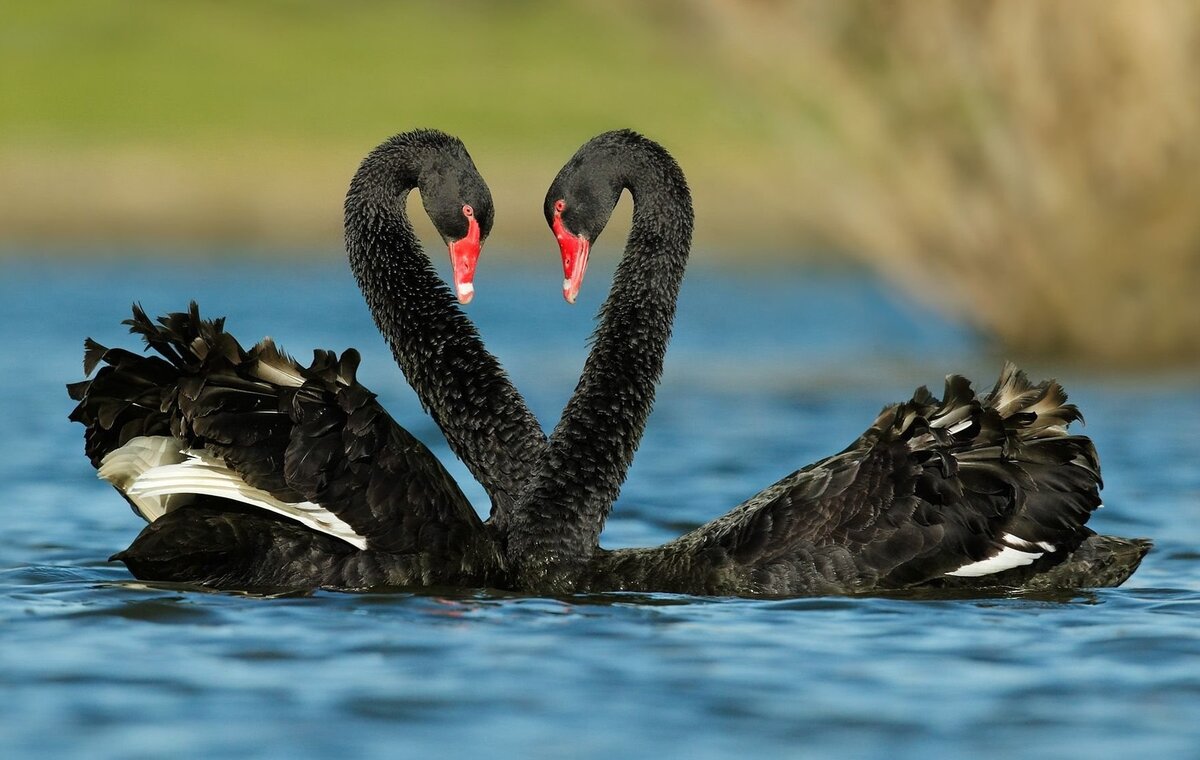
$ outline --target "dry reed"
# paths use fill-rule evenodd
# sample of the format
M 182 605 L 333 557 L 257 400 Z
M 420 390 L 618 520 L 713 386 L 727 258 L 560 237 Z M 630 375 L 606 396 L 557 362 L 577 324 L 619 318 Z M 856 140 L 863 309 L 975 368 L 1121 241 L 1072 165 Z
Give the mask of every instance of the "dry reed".
M 742 93 L 748 88 L 770 106 L 762 110 L 789 176 L 790 206 L 808 230 L 840 248 L 856 253 L 899 284 L 968 319 L 1018 355 L 1080 359 L 1112 365 L 1193 362 L 1200 358 L 1200 4 L 1186 0 L 1079 0 L 897 3 L 868 1 L 745 2 L 712 0 L 703 6 L 705 23 L 686 26 L 690 46 L 718 65 Z

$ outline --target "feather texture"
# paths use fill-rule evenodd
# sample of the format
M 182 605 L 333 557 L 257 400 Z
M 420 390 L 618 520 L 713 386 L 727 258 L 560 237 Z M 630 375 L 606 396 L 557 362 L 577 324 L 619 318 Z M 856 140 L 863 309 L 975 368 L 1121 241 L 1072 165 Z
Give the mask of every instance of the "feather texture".
M 1091 440 L 1067 432 L 1080 415 L 1056 381 L 1033 384 L 1014 365 L 1006 365 L 992 392 L 978 396 L 964 377 L 949 375 L 941 399 L 922 387 L 908 401 L 885 408 L 868 430 L 845 450 L 788 475 L 723 516 L 661 547 L 608 552 L 597 548 L 600 531 L 627 472 L 651 406 L 673 320 L 676 298 L 690 250 L 693 217 L 690 193 L 680 167 L 662 146 L 626 129 L 593 137 L 564 165 L 547 192 L 543 212 L 562 249 L 567 295 L 579 287 L 580 269 L 625 188 L 634 196 L 633 226 L 604 304 L 584 373 L 513 518 L 507 549 L 521 584 L 540 591 L 608 590 L 669 591 L 705 594 L 778 595 L 861 592 L 921 586 L 1003 587 L 1024 585 L 1050 570 L 1076 566 L 1055 576 L 1084 583 L 1118 583 L 1133 572 L 1149 544 L 1133 541 L 1109 552 L 1098 547 L 1085 523 L 1099 504 L 1100 466 Z M 1082 546 L 1089 560 L 1074 559 Z
M 375 584 L 495 583 L 503 574 L 503 560 L 496 545 L 516 494 L 546 441 L 532 414 L 424 254 L 406 213 L 405 200 L 414 188 L 443 241 L 470 241 L 462 255 L 476 256 L 493 223 L 491 193 L 460 139 L 436 130 L 412 130 L 387 139 L 365 157 L 351 181 L 344 205 L 347 258 L 373 317 L 400 368 L 454 450 L 492 498 L 492 519 L 485 526 L 431 453 L 391 419 L 355 377 L 359 354 L 317 351 L 308 367 L 298 364 L 267 339 L 246 351 L 224 328 L 224 319 L 201 320 L 196 307 L 152 321 L 137 307 L 129 324 L 152 351 L 148 357 L 86 341 L 84 371 L 95 378 L 67 386 L 78 405 L 70 417 L 85 425 L 85 452 L 151 524 L 120 558 L 140 577 L 234 586 L 249 584 L 362 586 Z
M 1100 464 L 1090 439 L 1066 431 L 1080 416 L 1056 381 L 1033 384 L 1010 363 L 992 392 L 977 397 L 964 377 L 949 375 L 942 400 L 920 387 L 909 401 L 886 408 L 864 435 L 840 453 L 792 473 L 723 516 L 660 548 L 601 552 L 593 559 L 586 587 L 677 591 L 708 594 L 786 595 L 855 592 L 921 586 L 1019 587 L 1057 565 L 1072 565 L 1072 555 L 1095 536 L 1085 523 L 1100 503 Z M 1091 578 L 1107 586 L 1131 575 L 1150 544 L 1127 541 L 1133 550 L 1108 553 L 1102 563 L 1088 542 Z
M 297 364 L 268 339 L 246 350 L 224 329 L 223 320 L 202 320 L 194 303 L 187 312 L 170 314 L 153 323 L 138 306 L 128 323 L 154 353 L 145 357 L 88 342 L 87 364 L 100 367 L 94 379 L 69 388 L 78 403 L 70 418 L 85 425 L 85 449 L 103 477 L 113 483 L 142 517 L 154 522 L 187 505 L 204 504 L 210 518 L 204 523 L 177 518 L 136 540 L 121 558 L 135 560 L 150 535 L 162 554 L 171 538 L 170 525 L 187 526 L 178 536 L 180 555 L 202 549 L 210 555 L 222 547 L 189 547 L 200 535 L 199 525 L 216 526 L 212 513 L 222 506 L 229 512 L 226 521 L 244 520 L 244 505 L 274 513 L 256 518 L 256 526 L 269 519 L 286 519 L 377 555 L 377 565 L 390 557 L 397 566 L 421 566 L 420 578 L 392 577 L 395 583 L 452 583 L 493 580 L 502 570 L 492 539 L 463 494 L 431 452 L 389 417 L 369 391 L 356 381 L 357 353 L 317 351 L 310 366 Z M 225 568 L 219 578 L 170 578 L 235 585 L 250 578 L 283 586 L 296 579 L 277 560 L 277 547 L 255 559 L 239 557 L 234 564 L 245 569 L 242 575 Z M 345 573 L 339 563 L 352 555 L 339 550 L 327 556 L 329 578 Z M 295 536 L 290 528 L 279 535 Z

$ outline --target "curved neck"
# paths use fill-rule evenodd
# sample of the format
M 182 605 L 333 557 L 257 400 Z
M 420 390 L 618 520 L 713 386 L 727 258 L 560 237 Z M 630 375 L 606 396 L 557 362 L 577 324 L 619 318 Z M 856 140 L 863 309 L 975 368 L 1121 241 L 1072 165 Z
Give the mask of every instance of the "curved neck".
M 692 228 L 691 198 L 682 174 L 669 155 L 630 156 L 628 174 L 621 181 L 635 199 L 632 229 L 608 297 L 600 311 L 600 323 L 581 378 L 549 442 L 547 452 L 530 487 L 515 510 L 508 538 L 508 554 L 523 589 L 552 594 L 570 591 L 598 545 L 600 533 L 631 464 L 653 404 L 674 317 L 676 301 L 690 248 Z
M 409 192 L 420 185 L 420 148 L 392 142 L 384 144 L 366 159 L 353 180 L 345 204 L 345 239 L 350 264 L 372 315 L 404 375 L 454 451 L 492 498 L 492 525 L 502 529 L 514 503 L 544 447 L 545 438 L 539 425 L 495 357 L 485 349 L 475 326 L 459 308 L 449 286 L 440 278 L 422 249 L 404 209 Z

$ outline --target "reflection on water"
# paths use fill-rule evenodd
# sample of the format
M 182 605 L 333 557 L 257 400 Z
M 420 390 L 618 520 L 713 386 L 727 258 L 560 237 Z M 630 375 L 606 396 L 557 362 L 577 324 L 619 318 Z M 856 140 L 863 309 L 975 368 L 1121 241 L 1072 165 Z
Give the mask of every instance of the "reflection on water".
M 1125 588 L 1065 595 L 981 599 L 922 595 L 756 601 L 620 594 L 557 599 L 446 589 L 426 593 L 238 595 L 138 582 L 103 560 L 132 541 L 141 523 L 87 465 L 62 384 L 79 377 L 81 338 L 129 344 L 120 322 L 135 299 L 154 312 L 180 308 L 194 296 L 207 314 L 228 314 L 230 331 L 246 340 L 269 334 L 301 356 L 312 347 L 358 347 L 365 354 L 360 378 L 379 393 L 396 417 L 445 457 L 445 446 L 400 380 L 340 262 L 287 267 L 262 264 L 113 263 L 85 265 L 0 264 L 0 336 L 5 425 L 0 448 L 6 508 L 0 558 L 0 734 L 17 755 L 100 757 L 316 756 L 793 756 L 930 757 L 968 754 L 1113 757 L 1134 752 L 1190 757 L 1200 745 L 1200 626 L 1200 401 L 1194 378 L 1099 378 L 1064 367 L 1056 371 L 1085 412 L 1104 462 L 1107 506 L 1092 521 L 1100 531 L 1154 537 L 1158 546 Z M 1000 359 L 975 352 L 972 337 L 854 275 L 813 273 L 771 278 L 698 271 L 688 275 L 659 404 L 604 541 L 610 547 L 658 543 L 717 514 L 792 469 L 849 443 L 882 406 L 953 370 L 991 386 Z M 595 271 L 576 307 L 562 305 L 553 267 L 501 271 L 498 254 L 487 262 L 470 312 L 545 424 L 550 425 L 575 384 L 605 278 Z M 487 500 L 456 461 L 450 467 L 480 510 Z

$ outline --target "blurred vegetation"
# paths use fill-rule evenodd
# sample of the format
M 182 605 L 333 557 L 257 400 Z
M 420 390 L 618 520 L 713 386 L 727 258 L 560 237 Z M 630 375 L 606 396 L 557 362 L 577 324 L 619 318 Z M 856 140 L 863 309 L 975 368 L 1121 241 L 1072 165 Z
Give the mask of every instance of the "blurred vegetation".
M 717 58 L 737 66 L 743 80 L 764 100 L 775 104 L 771 142 L 796 183 L 794 217 L 835 245 L 856 253 L 896 281 L 959 314 L 1021 353 L 1079 357 L 1110 364 L 1200 361 L 1200 3 L 1184 0 L 1063 0 L 1036 2 L 840 2 L 708 3 L 703 28 Z
M 342 198 L 351 175 L 366 151 L 391 134 L 418 126 L 438 127 L 463 137 L 493 190 L 499 209 L 494 239 L 551 244 L 541 212 L 542 195 L 560 166 L 586 138 L 607 128 L 634 126 L 699 159 L 691 173 L 720 199 L 722 172 L 738 163 L 737 154 L 713 151 L 731 137 L 768 148 L 739 110 L 719 108 L 722 94 L 683 58 L 659 50 L 660 31 L 598 3 L 460 2 L 228 2 L 191 0 L 177 3 L 65 0 L 30 3 L 4 1 L 0 48 L 0 229 L 7 240 L 184 239 L 339 244 Z
M 547 182 L 578 143 L 600 130 L 630 125 L 664 142 L 680 160 L 695 188 L 701 256 L 776 258 L 819 249 L 843 251 L 998 339 L 1010 353 L 1134 365 L 1197 362 L 1200 352 L 1200 4 L 1190 0 L 993 2 L 842 0 L 662 2 L 265 2 L 0 2 L 0 242 L 15 243 L 199 240 L 338 247 L 343 189 L 364 152 L 388 134 L 415 126 L 435 126 L 462 136 L 492 187 L 499 208 L 493 246 L 548 251 L 540 203 Z

